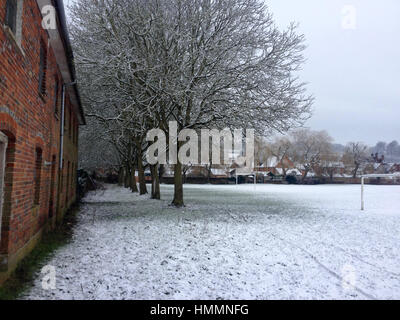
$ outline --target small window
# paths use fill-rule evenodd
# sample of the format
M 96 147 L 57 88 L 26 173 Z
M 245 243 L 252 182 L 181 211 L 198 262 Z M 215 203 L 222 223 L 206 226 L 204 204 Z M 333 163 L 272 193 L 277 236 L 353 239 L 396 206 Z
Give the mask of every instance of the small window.
M 47 62 L 47 47 L 42 40 L 40 47 L 40 57 L 39 76 L 39 92 L 42 96 L 46 94 L 46 82 Z
M 7 0 L 6 5 L 6 18 L 5 23 L 11 30 L 14 34 L 16 34 L 17 28 L 17 0 Z
M 57 77 L 55 77 L 54 97 L 54 112 L 56 116 L 58 116 L 58 112 L 59 96 L 59 81 Z

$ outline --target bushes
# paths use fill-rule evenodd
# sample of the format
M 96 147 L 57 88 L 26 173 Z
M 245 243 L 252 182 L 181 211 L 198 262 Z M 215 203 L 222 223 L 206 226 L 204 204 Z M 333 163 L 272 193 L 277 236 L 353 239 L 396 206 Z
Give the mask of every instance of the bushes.
M 292 175 L 287 175 L 285 180 L 287 180 L 285 181 L 289 184 L 295 184 L 297 183 L 297 179 L 296 176 Z

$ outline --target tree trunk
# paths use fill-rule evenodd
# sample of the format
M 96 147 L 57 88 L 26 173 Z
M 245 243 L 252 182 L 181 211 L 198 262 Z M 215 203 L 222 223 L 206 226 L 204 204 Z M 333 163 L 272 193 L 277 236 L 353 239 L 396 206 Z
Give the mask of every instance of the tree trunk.
M 126 167 L 124 169 L 124 186 L 125 188 L 129 188 L 130 183 L 129 178 L 130 180 L 129 175 L 130 177 L 129 169 L 130 168 Z
M 145 177 L 144 169 L 141 155 L 138 158 L 138 167 L 139 183 L 139 187 L 140 195 L 143 195 L 148 193 L 147 191 Z
M 305 179 L 307 176 L 309 170 L 305 170 L 304 174 L 302 178 L 301 182 L 304 183 Z
M 182 170 L 182 165 L 178 160 L 178 163 L 174 165 L 174 198 L 172 202 L 174 206 L 180 207 L 184 206 L 183 197 L 183 191 Z
M 353 178 L 356 178 L 357 177 L 357 173 L 359 166 L 359 164 L 355 164 L 356 166 L 353 173 Z
M 135 174 L 135 169 L 132 165 L 130 173 L 130 188 L 133 193 L 137 193 L 139 191 L 137 186 Z
M 120 167 L 118 173 L 118 186 L 122 186 L 124 181 L 123 171 L 123 167 Z
M 336 170 L 332 170 L 329 172 L 330 178 L 330 182 L 333 182 L 333 178 L 335 171 Z
M 163 182 L 161 181 L 163 176 L 165 172 L 165 166 L 161 164 L 160 166 L 159 164 L 159 166 L 158 172 L 159 182 Z
M 158 169 L 158 165 L 152 165 L 150 167 L 152 178 L 152 183 L 151 198 L 154 199 L 160 199 L 160 187 Z
M 286 179 L 286 174 L 287 176 L 286 172 L 287 170 L 286 171 L 283 161 L 283 157 L 280 162 L 282 168 L 283 178 L 284 179 Z

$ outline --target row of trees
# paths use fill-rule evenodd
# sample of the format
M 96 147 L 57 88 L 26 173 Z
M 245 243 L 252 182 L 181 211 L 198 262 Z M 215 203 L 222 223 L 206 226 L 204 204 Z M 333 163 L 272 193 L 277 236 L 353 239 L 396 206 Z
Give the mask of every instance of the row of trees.
M 400 161 L 400 146 L 398 142 L 399 141 L 394 140 L 389 143 L 387 143 L 383 141 L 378 142 L 375 146 L 370 149 L 370 153 L 374 153 L 372 154 L 379 153 L 377 154 L 382 155 L 389 161 L 394 161 L 392 162 Z
M 139 193 L 147 193 L 143 168 L 147 166 L 145 155 L 148 145 L 146 134 L 151 128 L 160 128 L 169 136 L 168 123 L 175 120 L 178 124 L 178 130 L 208 128 L 253 128 L 261 135 L 274 131 L 284 132 L 301 125 L 309 118 L 313 98 L 305 94 L 305 84 L 297 80 L 296 73 L 303 63 L 304 37 L 296 32 L 296 26 L 292 24 L 284 31 L 280 31 L 275 25 L 271 14 L 262 0 L 81 0 L 71 7 L 72 16 L 71 31 L 80 85 L 88 119 L 88 125 L 81 137 L 81 155 L 87 164 L 118 162 L 126 185 L 137 191 L 133 172 L 139 171 Z M 179 161 L 174 167 L 175 185 L 173 205 L 183 206 L 182 165 Z M 152 198 L 160 198 L 158 182 L 159 165 L 150 166 L 153 179 Z M 185 141 L 177 141 L 178 150 Z
M 344 147 L 343 152 L 337 152 L 333 144 L 333 138 L 325 131 L 313 131 L 309 129 L 297 129 L 284 136 L 279 136 L 272 140 L 264 139 L 259 140 L 256 149 L 256 156 L 257 166 L 267 162 L 269 158 L 275 157 L 283 172 L 283 176 L 285 177 L 289 168 L 286 160 L 289 159 L 297 165 L 300 165 L 303 172 L 302 180 L 306 178 L 308 173 L 322 167 L 325 168 L 327 174 L 332 178 L 337 169 L 337 166 L 341 163 L 351 169 L 352 176 L 355 178 L 359 169 L 362 164 L 373 160 L 369 152 L 370 148 L 362 142 L 350 142 Z
M 302 179 L 306 178 L 308 173 L 318 166 L 324 161 L 330 160 L 334 160 L 334 154 L 331 150 L 331 143 L 333 140 L 326 131 L 314 131 L 307 129 L 300 129 L 291 132 L 291 133 L 285 136 L 280 136 L 271 141 L 265 140 L 259 141 L 256 153 L 257 165 L 260 165 L 267 162 L 270 157 L 275 157 L 282 168 L 283 175 L 285 178 L 288 168 L 286 161 L 287 158 L 301 165 L 304 172 Z

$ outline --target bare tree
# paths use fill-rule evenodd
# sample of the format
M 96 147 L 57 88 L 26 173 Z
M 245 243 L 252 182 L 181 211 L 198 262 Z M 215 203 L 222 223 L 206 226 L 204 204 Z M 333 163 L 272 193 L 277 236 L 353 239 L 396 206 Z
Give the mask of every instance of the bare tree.
M 315 168 L 319 167 L 324 156 L 325 155 L 331 152 L 331 143 L 333 140 L 326 131 L 314 131 L 307 129 L 299 129 L 291 134 L 292 138 L 293 148 L 293 156 L 296 162 L 302 166 L 303 172 L 302 181 L 304 181 L 308 173 Z
M 257 167 L 261 165 L 266 163 L 269 157 L 271 156 L 270 151 L 268 147 L 268 143 L 266 139 L 262 137 L 256 137 L 255 140 L 255 150 L 254 148 L 255 156 L 255 166 Z
M 282 169 L 283 177 L 286 178 L 286 175 L 288 167 L 288 160 L 293 150 L 293 145 L 291 139 L 288 137 L 277 137 L 268 147 L 270 151 L 270 155 L 271 153 L 276 158 Z
M 368 146 L 367 146 L 361 142 L 349 142 L 346 147 L 346 148 L 345 152 L 343 156 L 343 161 L 348 164 L 350 164 L 353 168 L 353 173 L 352 171 L 353 178 L 357 178 L 357 173 L 361 165 L 361 164 L 366 162 L 368 158 Z
M 332 182 L 335 174 L 339 173 L 342 168 L 343 168 L 343 164 L 341 160 L 342 159 L 342 155 L 336 152 L 334 152 L 331 148 L 330 152 L 326 153 L 322 158 L 320 174 L 324 173 L 328 175 L 331 182 Z
M 178 131 L 185 128 L 234 127 L 245 125 L 262 133 L 272 130 L 284 131 L 302 124 L 309 116 L 313 98 L 305 94 L 305 84 L 298 81 L 295 75 L 303 63 L 304 37 L 296 33 L 296 26 L 292 24 L 284 31 L 278 30 L 263 0 L 197 0 L 193 1 L 173 0 L 166 1 L 154 0 L 82 0 L 73 7 L 72 32 L 85 100 L 89 105 L 90 115 L 124 128 L 124 132 L 135 140 L 138 163 L 140 168 L 142 148 L 147 148 L 143 138 L 148 128 L 159 127 L 168 133 L 168 120 L 178 121 Z M 178 160 L 174 167 L 175 185 L 173 205 L 183 206 L 182 165 Z
M 400 149 L 399 143 L 395 140 L 391 141 L 393 142 L 388 143 L 386 147 L 386 151 L 388 158 L 392 161 L 397 159 L 400 154 L 398 152 Z
M 87 126 L 83 126 L 80 130 L 79 149 L 80 149 L 79 158 L 79 167 L 86 170 L 94 170 L 103 167 L 119 167 L 122 163 L 121 159 L 116 151 L 112 142 L 111 142 L 102 125 L 93 119 L 88 118 L 87 121 Z

